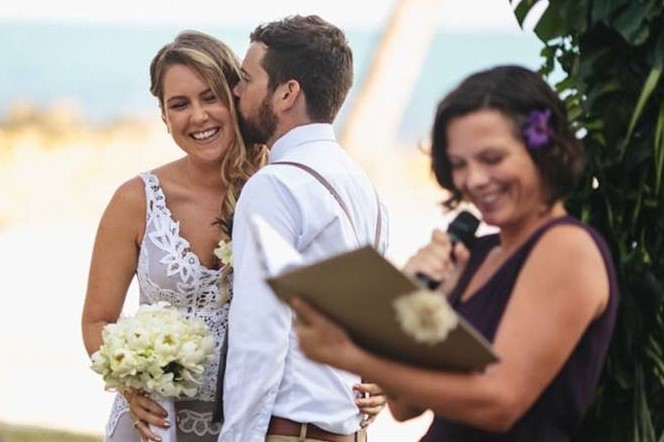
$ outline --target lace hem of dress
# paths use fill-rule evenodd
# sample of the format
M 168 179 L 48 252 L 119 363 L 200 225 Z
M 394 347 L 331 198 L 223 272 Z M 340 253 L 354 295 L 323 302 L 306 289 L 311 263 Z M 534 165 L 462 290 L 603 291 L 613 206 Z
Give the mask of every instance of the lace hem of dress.
M 218 435 L 221 430 L 221 423 L 212 423 L 213 413 L 211 412 L 205 412 L 201 413 L 191 410 L 184 409 L 178 411 L 178 431 L 189 434 L 195 434 L 200 437 L 207 435 Z
M 124 398 L 121 394 L 117 394 L 114 401 L 112 406 L 110 415 L 106 427 L 106 433 L 109 437 L 113 435 L 120 419 L 123 414 L 129 412 L 129 408 L 128 404 Z
M 189 434 L 194 434 L 200 437 L 207 435 L 217 435 L 220 433 L 222 424 L 219 422 L 213 423 L 213 412 L 199 412 L 187 409 L 181 409 L 177 411 L 178 432 Z M 113 436 L 122 415 L 129 412 L 129 405 L 121 394 L 117 394 L 113 403 L 110 416 L 106 426 L 106 433 L 109 437 Z

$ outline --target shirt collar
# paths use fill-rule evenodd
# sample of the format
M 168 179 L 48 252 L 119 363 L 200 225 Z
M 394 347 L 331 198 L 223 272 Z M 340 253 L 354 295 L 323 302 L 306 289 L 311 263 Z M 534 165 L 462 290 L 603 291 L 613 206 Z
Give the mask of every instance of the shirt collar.
M 324 123 L 313 123 L 293 128 L 277 140 L 272 147 L 270 153 L 270 162 L 278 161 L 299 146 L 314 141 L 329 141 L 336 142 L 336 138 L 332 124 Z

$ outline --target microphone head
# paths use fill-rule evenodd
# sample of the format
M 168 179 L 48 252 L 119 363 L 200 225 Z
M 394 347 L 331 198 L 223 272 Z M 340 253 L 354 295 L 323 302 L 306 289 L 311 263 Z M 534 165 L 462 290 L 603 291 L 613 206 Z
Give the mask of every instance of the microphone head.
M 479 226 L 480 220 L 468 211 L 461 211 L 449 225 L 447 231 L 452 239 L 453 243 L 462 242 L 466 248 L 470 249 L 475 238 L 475 233 Z

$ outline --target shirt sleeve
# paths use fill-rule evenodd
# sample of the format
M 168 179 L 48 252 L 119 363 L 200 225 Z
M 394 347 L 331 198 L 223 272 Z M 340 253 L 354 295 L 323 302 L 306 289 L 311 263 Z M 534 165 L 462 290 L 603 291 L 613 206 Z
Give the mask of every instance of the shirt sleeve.
M 269 175 L 257 174 L 246 184 L 236 208 L 232 241 L 234 274 L 233 281 L 233 296 L 229 312 L 229 342 L 223 392 L 224 424 L 218 440 L 224 442 L 264 442 L 269 422 L 284 371 L 293 317 L 292 310 L 277 297 L 263 280 L 263 274 L 250 228 L 249 217 L 255 213 L 267 220 L 290 244 L 296 244 L 299 229 L 296 205 L 289 196 L 288 190 Z

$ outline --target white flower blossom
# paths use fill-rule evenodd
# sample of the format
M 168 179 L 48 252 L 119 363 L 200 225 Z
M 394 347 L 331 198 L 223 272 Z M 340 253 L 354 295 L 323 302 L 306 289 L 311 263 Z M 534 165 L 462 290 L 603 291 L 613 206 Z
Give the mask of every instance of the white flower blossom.
M 116 324 L 107 324 L 102 331 L 102 344 L 99 350 L 92 355 L 92 370 L 102 375 L 106 389 L 123 391 L 129 389 L 141 390 L 148 394 L 163 397 L 194 397 L 200 384 L 206 363 L 214 359 L 215 353 L 214 340 L 203 321 L 197 318 L 186 318 L 177 310 L 164 301 L 150 305 L 141 305 L 133 317 L 121 317 Z
M 217 248 L 214 249 L 214 254 L 221 262 L 224 266 L 232 265 L 232 241 L 226 242 L 222 239 L 218 244 Z
M 393 306 L 396 311 L 396 316 L 403 330 L 417 342 L 432 345 L 444 341 L 447 337 L 448 333 L 458 325 L 458 316 L 441 294 L 425 290 L 400 296 L 393 301 Z

